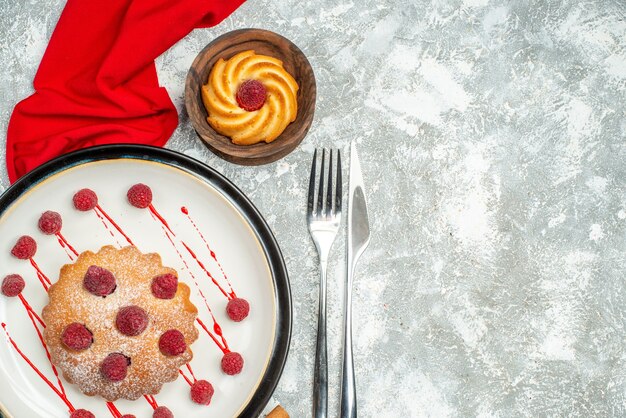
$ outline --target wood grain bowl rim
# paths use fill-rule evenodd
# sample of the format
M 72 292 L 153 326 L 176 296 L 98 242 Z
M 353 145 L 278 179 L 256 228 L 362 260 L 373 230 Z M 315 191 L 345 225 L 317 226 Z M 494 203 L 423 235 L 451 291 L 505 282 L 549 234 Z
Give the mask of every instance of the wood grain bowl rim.
M 195 58 L 187 74 L 185 86 L 185 106 L 190 120 L 198 136 L 212 152 L 227 161 L 242 165 L 261 165 L 277 161 L 293 151 L 302 141 L 309 131 L 314 117 L 316 100 L 316 82 L 313 69 L 305 54 L 291 41 L 283 36 L 265 29 L 247 28 L 228 32 L 216 38 L 204 47 Z M 237 145 L 232 143 L 231 139 L 216 132 L 206 121 L 208 114 L 202 101 L 201 86 L 206 83 L 211 68 L 220 57 L 228 59 L 235 53 L 254 48 L 244 46 L 255 42 L 264 43 L 279 51 L 286 51 L 281 54 L 290 59 L 279 57 L 284 63 L 286 69 L 294 67 L 296 63 L 301 64 L 297 71 L 289 71 L 296 80 L 300 88 L 297 95 L 298 112 L 295 120 L 271 143 L 262 142 L 254 145 Z M 229 41 L 247 35 L 253 38 L 229 44 Z M 207 58 L 208 50 L 220 45 L 219 51 Z M 228 50 L 232 52 L 221 55 Z M 202 64 L 203 58 L 207 62 Z

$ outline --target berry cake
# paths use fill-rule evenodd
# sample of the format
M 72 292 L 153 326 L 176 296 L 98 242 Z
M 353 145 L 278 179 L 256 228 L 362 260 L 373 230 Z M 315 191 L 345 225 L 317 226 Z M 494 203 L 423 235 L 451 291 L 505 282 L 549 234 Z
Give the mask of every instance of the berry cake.
M 66 380 L 75 384 L 87 395 L 99 395 L 111 402 L 119 398 L 136 399 L 143 395 L 159 393 L 163 383 L 176 380 L 180 367 L 190 361 L 193 355 L 189 347 L 199 336 L 194 324 L 198 311 L 189 298 L 190 290 L 188 286 L 178 282 L 175 270 L 162 266 L 160 256 L 156 254 L 143 254 L 132 245 L 122 249 L 106 246 L 96 253 L 88 251 L 81 254 L 74 264 L 65 265 L 61 270 L 59 280 L 49 288 L 49 303 L 42 312 L 46 327 L 44 335 L 53 363 L 61 369 Z
M 216 62 L 210 73 L 207 84 L 202 86 L 202 99 L 208 114 L 207 120 L 210 126 L 222 135 L 229 136 L 235 145 L 252 145 L 263 141 L 269 143 L 277 138 L 297 116 L 297 94 L 299 87 L 294 78 L 284 69 L 282 61 L 269 56 L 256 54 L 252 49 L 238 53 L 226 61 L 221 58 Z

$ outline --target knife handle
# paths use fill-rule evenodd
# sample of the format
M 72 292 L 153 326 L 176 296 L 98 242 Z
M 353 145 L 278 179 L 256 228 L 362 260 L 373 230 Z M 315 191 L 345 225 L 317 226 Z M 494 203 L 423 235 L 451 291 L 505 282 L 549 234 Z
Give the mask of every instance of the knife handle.
M 344 336 L 342 373 L 340 418 L 357 418 L 357 413 L 356 384 L 353 360 L 352 341 L 352 277 L 353 269 L 350 260 L 348 260 L 347 267 L 347 276 L 345 294 Z
M 314 374 L 313 411 L 313 418 L 327 418 L 328 398 L 328 374 L 327 351 L 327 331 L 326 308 L 326 287 L 327 261 L 321 258 L 320 263 L 320 285 L 318 321 L 318 325 Z

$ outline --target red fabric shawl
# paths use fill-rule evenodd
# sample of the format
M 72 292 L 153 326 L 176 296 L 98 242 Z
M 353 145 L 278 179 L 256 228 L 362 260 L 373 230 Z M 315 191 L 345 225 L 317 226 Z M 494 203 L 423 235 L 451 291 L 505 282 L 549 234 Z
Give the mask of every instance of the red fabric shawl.
M 177 113 L 165 89 L 159 86 L 154 59 L 195 28 L 215 26 L 242 4 L 243 0 L 68 0 L 46 50 L 34 80 L 34 94 L 17 104 L 9 122 L 6 154 L 9 179 L 13 183 L 20 177 L 41 164 L 64 153 L 94 145 L 116 143 L 135 143 L 163 146 L 176 128 L 178 120 Z

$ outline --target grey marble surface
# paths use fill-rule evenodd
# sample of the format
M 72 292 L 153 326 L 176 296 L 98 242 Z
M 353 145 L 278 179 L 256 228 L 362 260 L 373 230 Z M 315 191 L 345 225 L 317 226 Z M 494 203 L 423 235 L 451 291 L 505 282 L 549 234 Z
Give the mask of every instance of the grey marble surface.
M 330 145 L 347 150 L 350 139 L 358 141 L 371 212 L 372 240 L 358 267 L 355 285 L 355 349 L 360 417 L 484 417 L 543 416 L 626 417 L 626 2 L 620 1 L 375 0 L 302 2 L 294 0 L 250 0 L 220 26 L 194 32 L 158 59 L 159 76 L 181 113 L 180 124 L 167 146 L 199 159 L 218 169 L 245 191 L 264 214 L 281 245 L 291 277 L 294 305 L 293 339 L 288 362 L 274 397 L 295 417 L 310 416 L 318 276 L 316 254 L 304 221 L 307 176 L 313 148 Z M 281 161 L 261 167 L 240 167 L 220 160 L 199 142 L 183 109 L 184 78 L 191 61 L 204 45 L 223 32 L 244 27 L 269 28 L 293 40 L 308 55 L 317 77 L 318 99 L 314 126 L 301 146 Z M 31 81 L 64 2 L 5 0 L 0 7 L 0 146 L 14 104 L 32 92 Z M 329 272 L 330 411 L 337 416 L 344 236 L 336 242 Z M 0 191 L 9 186 L 4 165 L 0 169 Z

